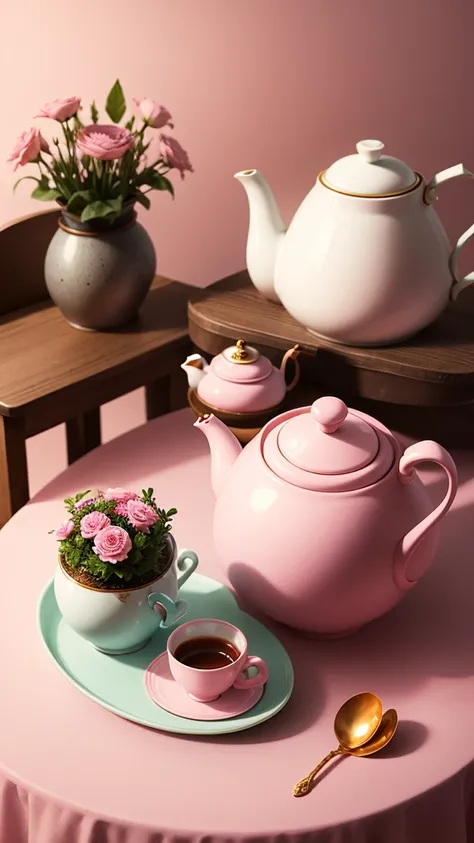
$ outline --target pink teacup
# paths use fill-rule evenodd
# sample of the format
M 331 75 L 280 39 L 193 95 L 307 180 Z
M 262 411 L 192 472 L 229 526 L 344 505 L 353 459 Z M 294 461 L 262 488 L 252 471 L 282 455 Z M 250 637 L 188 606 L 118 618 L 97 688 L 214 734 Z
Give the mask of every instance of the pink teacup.
M 226 691 L 232 687 L 243 689 L 264 685 L 268 678 L 268 669 L 264 661 L 256 656 L 248 656 L 248 643 L 242 631 L 232 624 L 214 619 L 200 619 L 182 624 L 169 635 L 167 649 L 171 674 L 177 683 L 184 688 L 190 697 L 200 702 L 210 702 L 216 700 Z M 210 639 L 219 639 L 228 645 L 220 649 L 228 655 L 222 655 L 217 645 L 213 651 Z M 256 667 L 259 673 L 254 676 L 247 676 L 243 673 L 250 667 Z M 176 658 L 176 654 L 189 661 L 206 666 L 191 666 Z M 212 664 L 224 660 L 224 666 L 212 667 Z M 195 642 L 194 650 L 191 642 Z

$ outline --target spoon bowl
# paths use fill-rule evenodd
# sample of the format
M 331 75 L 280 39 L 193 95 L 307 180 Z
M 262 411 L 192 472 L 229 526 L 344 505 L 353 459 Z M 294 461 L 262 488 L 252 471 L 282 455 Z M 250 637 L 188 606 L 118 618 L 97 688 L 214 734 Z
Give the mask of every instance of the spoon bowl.
M 343 704 L 336 715 L 334 723 L 334 731 L 339 744 L 349 749 L 354 749 L 361 746 L 369 741 L 381 724 L 383 710 L 381 700 L 374 694 L 370 692 L 363 692 L 352 697 Z
M 352 749 L 347 753 L 356 757 L 364 757 L 378 752 L 384 748 L 392 739 L 396 731 L 398 724 L 398 716 L 395 709 L 389 709 L 383 715 L 380 725 L 370 740 L 365 744 L 359 747 Z
M 392 739 L 396 731 L 398 723 L 398 716 L 395 709 L 389 709 L 383 715 L 377 729 L 369 739 L 364 744 L 350 748 L 346 746 L 341 742 L 336 750 L 331 751 L 311 772 L 294 787 L 293 794 L 297 797 L 303 796 L 307 794 L 311 791 L 314 780 L 320 771 L 330 760 L 339 755 L 352 755 L 356 757 L 365 757 L 376 753 L 383 749 Z

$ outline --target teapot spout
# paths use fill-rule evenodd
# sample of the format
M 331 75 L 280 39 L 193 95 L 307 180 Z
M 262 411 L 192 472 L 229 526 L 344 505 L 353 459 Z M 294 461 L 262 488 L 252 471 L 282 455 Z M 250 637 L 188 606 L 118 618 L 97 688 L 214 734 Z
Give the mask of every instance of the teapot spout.
M 208 365 L 202 356 L 198 354 L 192 354 L 186 358 L 183 364 L 181 364 L 181 369 L 186 372 L 189 387 L 196 390 L 200 382 L 205 375 L 208 369 Z
M 211 414 L 202 416 L 193 425 L 201 430 L 208 440 L 211 453 L 211 482 L 214 493 L 217 497 L 224 485 L 228 472 L 240 453 L 242 448 L 237 439 L 221 420 Z
M 248 273 L 255 287 L 266 297 L 276 302 L 280 302 L 274 286 L 275 269 L 276 263 L 285 234 L 285 227 L 272 192 L 264 176 L 254 168 L 236 173 L 234 177 L 241 183 L 247 194 L 250 216 L 246 255 Z

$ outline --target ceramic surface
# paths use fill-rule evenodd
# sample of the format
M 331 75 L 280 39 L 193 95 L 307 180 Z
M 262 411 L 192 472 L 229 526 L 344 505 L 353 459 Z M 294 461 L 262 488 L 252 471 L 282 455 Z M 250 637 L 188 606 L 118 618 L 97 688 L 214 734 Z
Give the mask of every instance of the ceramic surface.
M 214 358 L 209 365 L 200 354 L 189 355 L 181 367 L 187 374 L 189 387 L 196 390 L 199 398 L 209 406 L 228 413 L 256 413 L 264 411 L 281 404 L 286 394 L 297 382 L 299 375 L 298 365 L 295 361 L 295 376 L 287 386 L 285 379 L 286 367 L 290 359 L 296 361 L 299 352 L 296 346 L 284 354 L 279 370 L 269 360 L 254 348 L 239 340 L 237 345 L 228 348 Z
M 474 272 L 464 278 L 458 272 L 459 251 L 474 234 L 474 224 L 461 236 L 453 250 L 434 207 L 438 186 L 447 180 L 472 174 L 460 164 L 440 172 L 427 184 L 403 162 L 383 154 L 384 144 L 374 140 L 359 142 L 356 154 L 341 159 L 319 176 L 286 230 L 268 184 L 262 174 L 255 170 L 245 170 L 235 175 L 247 192 L 250 208 L 250 224 L 247 245 L 247 267 L 253 283 L 266 296 L 281 303 L 294 318 L 314 333 L 340 343 L 361 346 L 390 344 L 411 336 L 436 319 L 450 299 L 455 299 L 459 292 L 474 281 Z
M 202 619 L 181 624 L 169 637 L 167 648 L 170 670 L 177 684 L 183 687 L 192 699 L 204 703 L 215 701 L 233 686 L 237 689 L 244 690 L 264 685 L 268 678 L 268 669 L 263 659 L 256 655 L 248 655 L 248 642 L 242 631 L 234 625 L 217 619 Z M 221 668 L 200 670 L 184 664 L 174 657 L 176 650 L 180 643 L 200 636 L 221 638 L 231 642 L 241 655 L 233 662 Z M 246 675 L 249 668 L 256 668 L 257 674 Z
M 384 153 L 384 144 L 377 140 L 365 140 L 357 143 L 355 154 L 347 155 L 332 164 L 321 176 L 323 183 L 334 189 L 347 194 L 356 194 L 368 196 L 397 194 L 413 188 L 419 182 L 419 177 L 406 163 Z
M 242 689 L 230 688 L 217 699 L 206 702 L 200 702 L 191 698 L 172 676 L 167 652 L 157 657 L 146 670 L 145 677 L 145 688 L 149 696 L 158 706 L 175 715 L 188 719 L 202 721 L 216 721 L 236 717 L 251 710 L 261 698 L 264 691 L 264 685 L 253 686 L 248 689 Z
M 211 478 L 216 497 L 213 525 L 215 546 L 225 571 L 235 589 L 262 612 L 290 626 L 308 632 L 334 636 L 346 635 L 391 609 L 430 567 L 438 541 L 437 524 L 452 504 L 457 490 L 457 471 L 451 456 L 435 442 L 425 441 L 408 447 L 402 455 L 394 435 L 376 419 L 348 408 L 337 398 L 325 397 L 308 406 L 287 412 L 270 421 L 243 451 L 228 428 L 214 416 L 198 420 L 195 424 L 207 437 L 211 451 Z M 445 470 L 449 486 L 441 502 L 434 508 L 416 470 L 418 464 L 431 461 Z
M 100 235 L 73 233 L 68 219 L 67 231 L 59 227 L 50 244 L 45 258 L 45 279 L 49 294 L 66 319 L 76 327 L 92 330 L 99 330 L 119 327 L 135 317 L 148 292 L 156 271 L 156 257 L 153 244 L 145 228 L 137 222 L 116 230 L 102 231 Z
M 140 588 L 113 591 L 95 590 L 82 586 L 65 573 L 59 563 L 54 578 L 54 589 L 58 606 L 65 620 L 73 630 L 96 648 L 108 654 L 126 653 L 141 648 L 160 625 L 163 629 L 173 624 L 187 612 L 187 603 L 178 598 L 178 591 L 198 565 L 198 557 L 193 551 L 183 550 L 178 553 L 174 539 L 169 535 L 171 563 L 167 571 L 152 582 Z
M 269 667 L 269 678 L 263 697 L 252 710 L 235 718 L 201 723 L 176 716 L 160 708 L 148 697 L 144 688 L 144 674 L 151 661 L 166 650 L 168 634 L 166 630 L 158 629 L 145 647 L 133 654 L 111 657 L 94 650 L 64 622 L 58 607 L 52 582 L 47 585 L 41 597 L 38 612 L 39 633 L 51 657 L 66 679 L 87 696 L 103 707 L 122 717 L 153 729 L 186 734 L 206 735 L 240 731 L 250 728 L 274 716 L 284 707 L 291 695 L 293 687 L 293 669 L 287 653 L 276 637 L 260 623 L 240 610 L 229 590 L 215 580 L 195 574 L 183 588 L 182 593 L 189 605 L 189 617 L 213 616 L 233 622 L 244 631 L 252 651 L 260 653 Z

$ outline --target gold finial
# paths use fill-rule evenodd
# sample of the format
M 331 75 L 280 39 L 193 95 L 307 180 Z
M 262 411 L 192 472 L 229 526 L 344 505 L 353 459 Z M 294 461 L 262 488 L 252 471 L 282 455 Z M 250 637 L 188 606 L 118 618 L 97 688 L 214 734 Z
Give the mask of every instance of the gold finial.
M 236 349 L 232 355 L 232 359 L 240 361 L 247 359 L 248 353 L 245 349 L 245 340 L 239 339 L 236 343 Z

